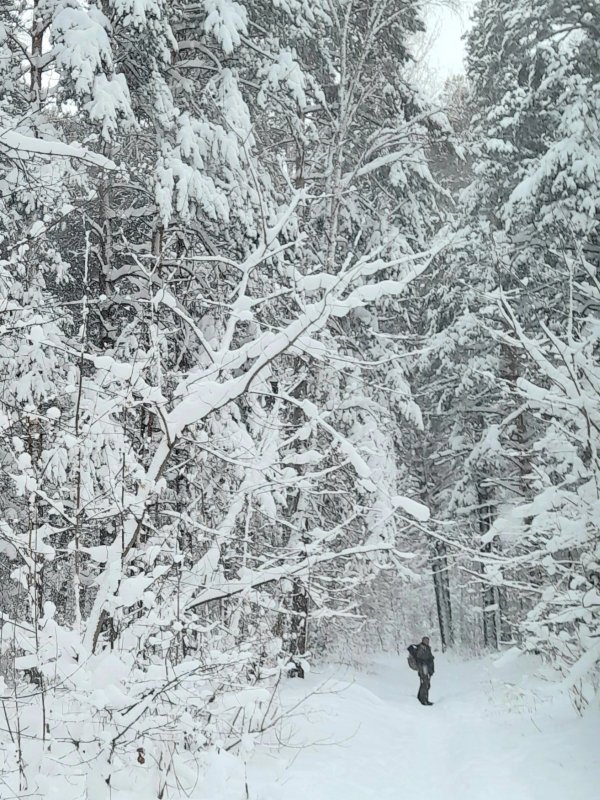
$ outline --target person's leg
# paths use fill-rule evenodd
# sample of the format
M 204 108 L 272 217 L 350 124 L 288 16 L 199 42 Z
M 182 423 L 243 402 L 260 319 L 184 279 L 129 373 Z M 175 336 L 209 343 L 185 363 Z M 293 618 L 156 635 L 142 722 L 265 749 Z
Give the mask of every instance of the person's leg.
M 429 690 L 431 687 L 431 676 L 426 674 L 423 678 L 423 688 L 421 692 L 421 701 L 424 706 L 432 706 L 433 704 L 429 699 Z
M 429 700 L 430 676 L 426 675 L 423 679 L 423 685 L 422 702 L 426 705 L 431 704 Z
M 421 704 L 425 704 L 425 700 L 424 697 L 426 676 L 419 672 L 420 685 L 418 693 L 417 698 Z

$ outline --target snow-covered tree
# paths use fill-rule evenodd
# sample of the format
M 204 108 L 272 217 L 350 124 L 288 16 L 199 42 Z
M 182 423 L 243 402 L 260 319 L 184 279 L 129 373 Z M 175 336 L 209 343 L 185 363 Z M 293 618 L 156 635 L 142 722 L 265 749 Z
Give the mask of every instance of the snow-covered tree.
M 588 493 L 595 480 L 593 423 L 584 438 L 576 398 L 593 392 L 598 218 L 598 30 L 596 5 L 585 2 L 483 3 L 479 4 L 469 42 L 468 70 L 475 113 L 467 144 L 473 160 L 473 180 L 462 196 L 455 243 L 435 272 L 440 284 L 426 295 L 432 308 L 433 347 L 423 358 L 425 387 L 433 379 L 432 405 L 425 412 L 431 442 L 432 484 L 449 522 L 459 511 L 457 535 L 446 536 L 452 549 L 473 563 L 461 567 L 479 574 L 484 586 L 484 631 L 486 643 L 511 640 L 515 634 L 531 648 L 546 654 L 576 682 L 598 670 L 593 618 L 597 612 L 583 598 L 593 597 L 595 568 L 597 533 L 583 521 Z M 567 531 L 572 514 L 567 508 L 581 488 L 578 549 Z M 567 491 L 568 503 L 549 501 Z M 582 414 L 593 416 L 593 402 Z
M 271 723 L 273 684 L 291 661 L 302 668 L 315 630 L 322 643 L 328 618 L 363 618 L 368 606 L 356 593 L 385 567 L 407 576 L 396 519 L 424 518 L 425 510 L 405 495 L 412 483 L 398 456 L 395 422 L 401 417 L 420 422 L 401 363 L 404 341 L 396 335 L 401 296 L 442 245 L 432 239 L 441 217 L 426 154 L 429 138 L 445 135 L 447 123 L 427 109 L 403 75 L 407 37 L 420 25 L 417 5 L 378 1 L 368 8 L 352 2 L 274 3 L 55 0 L 2 6 L 2 176 L 1 349 L 9 363 L 0 400 L 2 479 L 2 664 L 7 664 L 7 723 L 15 733 L 3 754 L 3 771 L 16 793 L 45 792 L 58 759 L 73 796 L 114 797 L 131 784 L 131 763 L 138 765 L 138 791 L 153 797 L 175 796 L 195 783 L 207 747 L 247 745 Z

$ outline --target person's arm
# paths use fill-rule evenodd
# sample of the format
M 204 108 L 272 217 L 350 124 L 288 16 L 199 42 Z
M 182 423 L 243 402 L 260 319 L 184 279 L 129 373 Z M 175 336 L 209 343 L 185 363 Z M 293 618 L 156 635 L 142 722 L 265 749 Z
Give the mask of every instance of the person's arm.
M 429 674 L 432 675 L 433 675 L 435 670 L 434 665 L 434 658 L 432 654 L 429 664 Z

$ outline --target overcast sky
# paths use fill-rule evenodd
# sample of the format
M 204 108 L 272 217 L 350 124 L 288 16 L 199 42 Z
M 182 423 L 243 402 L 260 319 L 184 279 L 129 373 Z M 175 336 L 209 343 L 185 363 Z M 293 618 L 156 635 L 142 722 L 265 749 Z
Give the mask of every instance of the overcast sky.
M 460 39 L 468 29 L 470 13 L 477 0 L 462 0 L 462 7 L 459 12 L 453 11 L 446 7 L 438 6 L 433 4 L 428 14 L 428 21 L 429 29 L 433 38 L 432 45 L 424 55 L 425 60 L 434 71 L 439 74 L 440 81 L 443 83 L 447 77 L 464 71 L 464 58 L 465 54 L 464 43 Z

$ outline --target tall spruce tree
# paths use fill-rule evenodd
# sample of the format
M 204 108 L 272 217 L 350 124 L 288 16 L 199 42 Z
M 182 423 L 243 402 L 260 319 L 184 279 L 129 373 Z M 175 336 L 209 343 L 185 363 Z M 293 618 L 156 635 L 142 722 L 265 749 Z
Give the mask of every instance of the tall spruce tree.
M 455 291 L 432 301 L 434 348 L 425 358 L 426 375 L 436 376 L 440 387 L 431 410 L 429 430 L 433 442 L 434 486 L 450 518 L 462 507 L 472 522 L 470 536 L 449 536 L 450 546 L 478 565 L 484 586 L 484 639 L 488 645 L 517 636 L 524 645 L 544 654 L 565 673 L 565 683 L 581 705 L 597 677 L 597 587 L 598 531 L 588 512 L 596 497 L 595 427 L 598 203 L 598 12 L 593 2 L 484 3 L 479 3 L 469 39 L 468 70 L 475 112 L 470 136 L 474 178 L 463 196 L 456 245 L 437 271 L 442 288 L 449 280 Z

